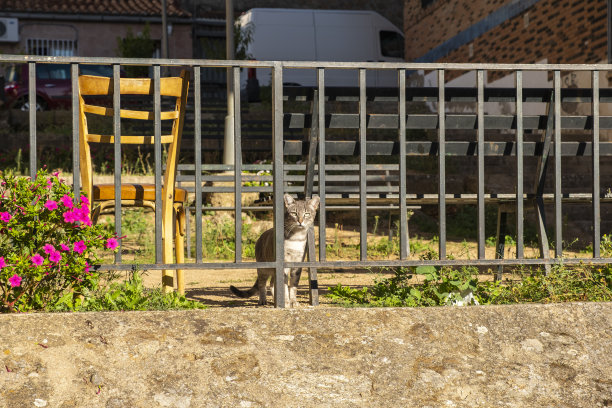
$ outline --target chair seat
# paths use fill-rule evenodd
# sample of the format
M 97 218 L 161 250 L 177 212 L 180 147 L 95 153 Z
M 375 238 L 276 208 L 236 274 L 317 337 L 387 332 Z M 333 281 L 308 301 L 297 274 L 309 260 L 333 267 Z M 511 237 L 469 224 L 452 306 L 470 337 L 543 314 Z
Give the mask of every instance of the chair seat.
M 121 196 L 122 200 L 138 200 L 155 201 L 155 184 L 121 184 Z M 97 201 L 114 200 L 115 187 L 114 184 L 101 184 L 93 186 L 93 200 Z M 175 188 L 174 202 L 187 202 L 187 190 L 180 188 Z

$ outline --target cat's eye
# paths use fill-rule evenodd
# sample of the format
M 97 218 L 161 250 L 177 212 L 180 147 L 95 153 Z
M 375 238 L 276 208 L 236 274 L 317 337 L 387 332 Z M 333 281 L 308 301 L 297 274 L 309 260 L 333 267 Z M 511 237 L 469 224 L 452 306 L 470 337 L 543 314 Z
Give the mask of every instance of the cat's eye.
M 296 211 L 292 211 L 290 214 L 293 216 L 297 216 L 297 212 Z
M 310 217 L 310 213 L 306 212 L 304 214 L 305 217 Z

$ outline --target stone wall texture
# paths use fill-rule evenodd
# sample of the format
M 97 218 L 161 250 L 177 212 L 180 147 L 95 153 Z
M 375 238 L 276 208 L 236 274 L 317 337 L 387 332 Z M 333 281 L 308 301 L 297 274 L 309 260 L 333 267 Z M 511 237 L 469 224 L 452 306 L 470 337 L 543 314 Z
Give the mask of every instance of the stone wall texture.
M 381 407 L 612 407 L 612 303 L 484 307 L 409 309 L 357 309 L 323 308 L 292 310 L 230 308 L 199 311 L 112 313 L 0 315 L 0 408 L 33 407 Z
M 459 47 L 437 62 L 535 63 L 546 59 L 548 63 L 597 63 L 607 60 L 607 0 L 540 0 L 523 12 L 491 29 L 470 43 Z M 406 36 L 406 60 L 410 61 L 422 56 L 432 49 L 474 25 L 502 7 L 517 2 L 512 0 L 433 0 L 424 8 L 422 0 L 404 0 L 404 24 Z

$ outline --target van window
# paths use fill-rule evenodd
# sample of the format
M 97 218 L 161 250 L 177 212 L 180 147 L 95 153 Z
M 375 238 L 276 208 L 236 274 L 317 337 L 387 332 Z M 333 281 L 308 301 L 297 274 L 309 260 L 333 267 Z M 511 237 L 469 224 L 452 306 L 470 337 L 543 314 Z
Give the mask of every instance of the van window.
M 404 59 L 404 39 L 401 35 L 396 32 L 392 31 L 380 31 L 380 47 L 382 55 L 387 57 L 400 58 Z

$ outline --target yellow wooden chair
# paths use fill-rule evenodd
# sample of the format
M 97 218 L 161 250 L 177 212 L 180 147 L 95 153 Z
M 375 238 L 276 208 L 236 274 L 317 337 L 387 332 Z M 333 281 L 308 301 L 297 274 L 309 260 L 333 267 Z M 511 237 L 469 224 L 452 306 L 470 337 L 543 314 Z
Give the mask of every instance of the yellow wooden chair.
M 187 190 L 175 188 L 176 169 L 182 134 L 189 79 L 189 72 L 182 71 L 180 77 L 165 77 L 160 79 L 160 96 L 176 97 L 174 110 L 161 112 L 161 120 L 173 120 L 171 134 L 161 136 L 161 143 L 167 146 L 167 157 L 162 189 L 162 227 L 163 263 L 173 263 L 173 223 L 174 225 L 176 263 L 184 263 L 185 207 L 187 200 Z M 111 96 L 113 92 L 113 78 L 84 75 L 80 75 L 79 80 L 80 154 L 80 169 L 82 188 L 90 199 L 92 210 L 92 219 L 95 223 L 100 213 L 115 207 L 114 184 L 93 185 L 93 176 L 90 143 L 114 143 L 114 135 L 91 134 L 89 130 L 86 114 L 100 115 L 114 117 L 113 107 L 100 106 L 88 98 L 92 96 Z M 155 184 L 121 184 L 121 206 L 146 207 L 155 209 Z M 120 94 L 125 95 L 154 95 L 153 80 L 146 78 L 120 78 Z M 120 118 L 154 121 L 154 112 L 150 111 L 120 109 Z M 154 136 L 131 136 L 121 134 L 121 144 L 154 144 Z M 173 290 L 173 281 L 171 271 L 164 270 L 162 276 L 162 285 L 165 292 Z M 184 293 L 183 270 L 176 270 L 177 288 L 180 294 Z

